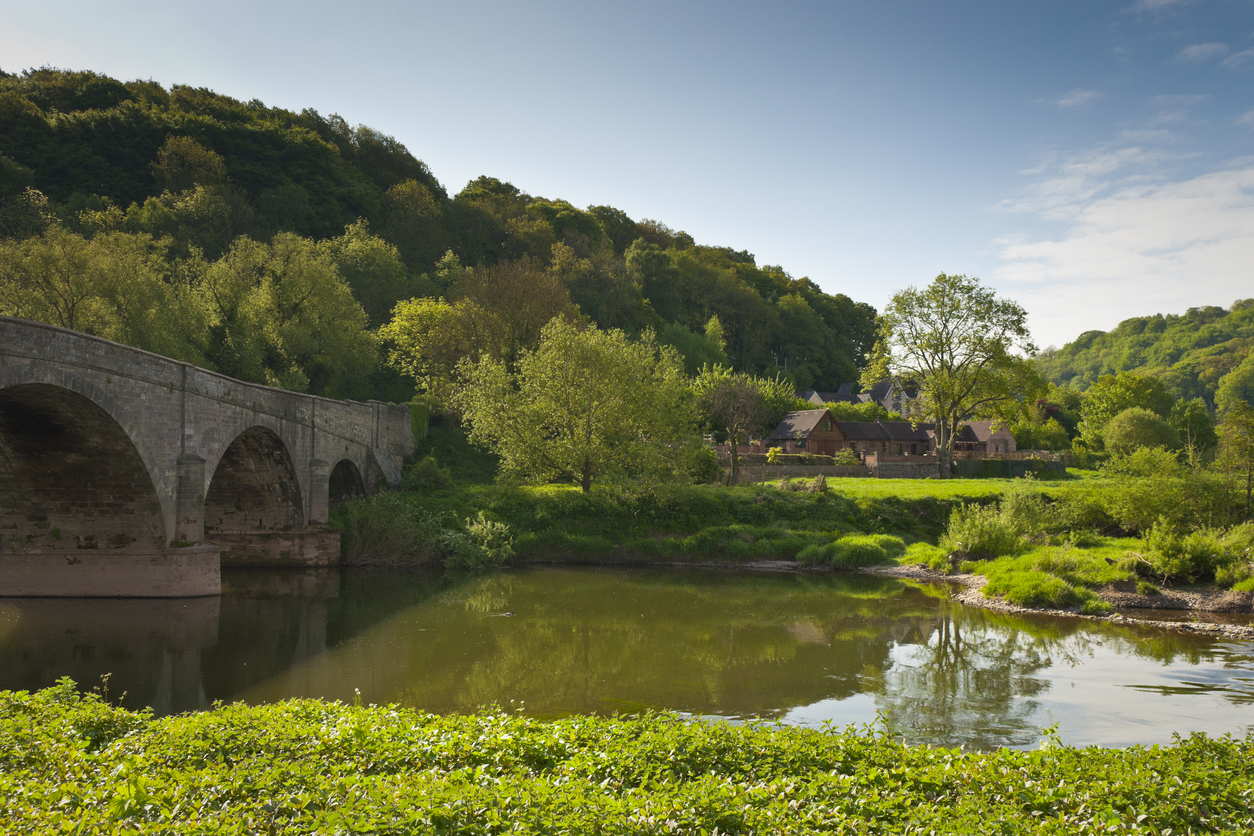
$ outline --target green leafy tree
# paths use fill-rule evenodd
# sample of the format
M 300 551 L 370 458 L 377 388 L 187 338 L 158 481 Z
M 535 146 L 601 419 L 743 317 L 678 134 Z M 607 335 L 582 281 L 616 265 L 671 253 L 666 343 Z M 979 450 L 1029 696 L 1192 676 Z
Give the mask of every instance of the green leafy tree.
M 463 381 L 454 400 L 470 427 L 469 439 L 499 454 L 504 475 L 534 483 L 569 478 L 587 492 L 597 479 L 672 473 L 686 448 L 695 441 L 695 412 L 677 351 L 658 346 L 649 335 L 633 343 L 622 331 L 580 328 L 558 317 L 544 327 L 538 347 L 519 356 L 516 372 L 491 355 L 463 367 Z
M 224 257 L 213 263 L 200 262 L 191 266 L 192 286 L 206 312 L 209 333 L 203 352 L 217 370 L 240 379 L 333 397 L 357 396 L 377 361 L 377 348 L 365 314 L 329 257 L 311 241 L 289 233 L 280 233 L 268 244 L 240 237 Z
M 1187 400 L 1183 399 L 1173 403 L 1168 422 L 1176 430 L 1190 464 L 1195 465 L 1200 464 L 1205 457 L 1216 448 L 1218 441 L 1213 418 L 1201 397 Z
M 1082 406 L 1083 421 L 1081 435 L 1086 445 L 1093 448 L 1100 448 L 1103 443 L 1103 433 L 1107 423 L 1117 415 L 1127 409 L 1137 407 L 1148 410 L 1163 418 L 1169 415 L 1174 400 L 1162 382 L 1155 378 L 1128 372 L 1122 372 L 1116 375 L 1103 375 L 1085 394 Z
M 99 336 L 190 362 L 204 361 L 194 346 L 203 336 L 204 320 L 185 284 L 176 281 L 166 260 L 165 248 L 149 236 L 112 232 L 87 238 L 53 223 L 42 235 L 18 241 L 0 241 L 0 313 L 31 319 Z
M 1229 473 L 1234 475 L 1244 494 L 1244 515 L 1247 520 L 1251 519 L 1252 508 L 1251 503 L 1254 492 L 1254 406 L 1239 400 L 1228 408 L 1219 427 L 1220 445 L 1220 462 Z
M 443 299 L 416 298 L 398 303 L 393 312 L 392 319 L 379 330 L 379 336 L 385 349 L 388 364 L 416 382 L 420 389 L 443 399 L 449 395 L 457 363 L 474 356 L 471 339 L 464 329 L 464 322 L 458 309 Z
M 1254 353 L 1246 356 L 1242 362 L 1220 380 L 1216 395 L 1216 407 L 1222 414 L 1240 402 L 1254 407 Z
M 225 162 L 221 156 L 188 136 L 169 136 L 157 152 L 157 158 L 151 165 L 158 183 L 165 191 L 180 192 L 191 189 L 198 185 L 211 186 L 224 183 L 227 179 Z
M 868 401 L 861 403 L 833 402 L 824 404 L 836 420 L 841 421 L 864 422 L 889 421 L 904 421 L 903 415 L 886 410 L 880 403 L 873 401 Z
M 769 379 L 734 372 L 725 365 L 705 365 L 691 385 L 701 417 L 713 429 L 726 432 L 730 453 L 732 483 L 736 484 L 739 473 L 739 457 L 737 446 L 752 435 L 766 431 L 778 424 L 795 398 L 792 384 L 780 377 Z M 782 404 L 784 412 L 778 410 Z
M 392 310 L 399 301 L 410 296 L 411 284 L 405 266 L 396 248 L 383 239 L 371 234 L 368 221 L 361 220 L 347 226 L 343 235 L 323 242 L 319 246 L 328 255 L 366 313 L 372 327 L 377 327 L 387 320 Z
M 1179 446 L 1179 438 L 1174 428 L 1166 421 L 1155 413 L 1140 407 L 1131 407 L 1118 414 L 1108 421 L 1103 433 L 1107 450 L 1117 455 L 1127 455 L 1138 449 L 1159 447 L 1173 449 Z
M 448 237 L 444 227 L 444 213 L 440 202 L 429 188 L 416 180 L 410 179 L 392 186 L 384 195 L 387 219 L 383 235 L 397 247 L 406 264 L 415 269 L 428 270 L 448 248 Z
M 864 387 L 891 375 L 919 381 L 924 414 L 935 422 L 937 448 L 943 473 L 949 473 L 955 432 L 960 422 L 972 415 L 1035 395 L 1042 383 L 1028 360 L 1013 353 L 1018 351 L 1029 357 L 1037 351 L 1028 332 L 1025 309 L 1013 301 L 1002 299 L 976 279 L 960 275 L 939 274 L 924 290 L 910 287 L 895 294 L 881 317 L 881 340 L 863 379 Z

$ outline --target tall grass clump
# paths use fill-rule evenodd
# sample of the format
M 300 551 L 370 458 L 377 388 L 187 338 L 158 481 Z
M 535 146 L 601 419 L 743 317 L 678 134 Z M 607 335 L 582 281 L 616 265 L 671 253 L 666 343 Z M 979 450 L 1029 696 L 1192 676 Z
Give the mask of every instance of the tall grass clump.
M 947 554 L 956 554 L 964 558 L 985 560 L 1018 553 L 1024 548 L 1024 540 L 1015 527 L 1005 520 L 998 506 L 976 506 L 963 504 L 953 510 L 947 528 L 938 545 Z
M 437 559 L 441 550 L 440 538 L 442 534 L 439 517 L 416 509 L 400 494 L 383 493 L 372 496 L 351 499 L 332 514 L 332 524 L 342 532 L 341 548 L 343 566 L 380 566 L 421 565 Z
M 902 539 L 889 535 L 869 535 L 851 534 L 821 545 L 809 545 L 798 554 L 798 559 L 804 562 L 826 564 L 838 569 L 852 569 L 868 566 L 891 564 L 898 557 L 906 553 L 907 547 Z

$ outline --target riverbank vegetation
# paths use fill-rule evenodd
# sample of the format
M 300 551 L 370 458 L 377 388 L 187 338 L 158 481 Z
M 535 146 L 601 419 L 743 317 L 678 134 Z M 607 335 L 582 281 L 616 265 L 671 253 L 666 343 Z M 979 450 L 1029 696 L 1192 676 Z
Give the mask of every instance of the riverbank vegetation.
M 300 700 L 265 706 L 230 705 L 162 719 L 113 707 L 97 694 L 79 694 L 71 681 L 39 692 L 0 692 L 0 807 L 6 832 L 251 833 L 399 832 L 492 833 L 976 833 L 1248 833 L 1254 826 L 1254 742 L 1194 735 L 1166 746 L 1113 749 L 1066 747 L 1047 736 L 1038 750 L 977 752 L 906 745 L 872 730 L 819 731 L 810 729 L 689 722 L 674 716 L 574 717 L 547 722 L 497 710 L 444 717 L 405 709 Z

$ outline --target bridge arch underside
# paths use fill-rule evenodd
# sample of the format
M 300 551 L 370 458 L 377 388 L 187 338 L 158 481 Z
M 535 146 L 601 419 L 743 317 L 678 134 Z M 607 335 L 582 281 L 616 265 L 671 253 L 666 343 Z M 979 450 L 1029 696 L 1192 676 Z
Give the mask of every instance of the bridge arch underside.
M 0 389 L 0 552 L 34 554 L 66 550 L 121 550 L 155 552 L 164 549 L 167 539 L 161 505 L 150 475 L 127 432 L 100 406 L 77 392 L 48 384 L 28 383 Z
M 255 426 L 240 434 L 226 449 L 213 472 L 204 501 L 204 538 L 220 547 L 222 565 L 245 566 L 308 566 L 333 565 L 339 562 L 340 540 L 338 531 L 307 526 L 306 502 L 292 457 L 284 441 L 270 428 Z
M 329 495 L 329 507 L 333 508 L 344 503 L 353 498 L 364 495 L 366 491 L 365 482 L 362 477 L 362 473 L 356 463 L 349 459 L 344 459 L 337 463 L 330 473 L 328 489 Z
M 302 497 L 292 458 L 282 440 L 268 428 L 257 426 L 242 432 L 227 448 L 213 473 L 206 496 L 204 514 L 206 540 L 213 541 L 222 534 L 290 532 L 301 528 L 304 518 Z

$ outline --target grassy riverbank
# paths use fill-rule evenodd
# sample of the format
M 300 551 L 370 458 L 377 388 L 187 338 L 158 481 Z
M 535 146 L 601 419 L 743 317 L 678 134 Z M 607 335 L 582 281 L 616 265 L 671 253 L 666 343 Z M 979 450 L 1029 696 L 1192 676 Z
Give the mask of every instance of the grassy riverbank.
M 784 490 L 771 486 L 658 485 L 644 486 L 599 486 L 587 494 L 568 484 L 533 487 L 473 484 L 359 500 L 355 509 L 341 510 L 336 517 L 345 531 L 345 549 L 350 561 L 364 539 L 382 530 L 404 533 L 402 545 L 418 559 L 438 560 L 444 533 L 482 512 L 491 520 L 508 526 L 517 560 L 660 560 L 731 561 L 798 558 L 808 547 L 824 545 L 849 534 L 893 535 L 907 542 L 935 542 L 943 533 L 952 509 L 960 504 L 990 502 L 998 495 L 998 485 L 968 482 L 928 492 L 919 490 L 912 479 L 897 492 L 882 484 L 869 491 L 861 484 L 872 480 L 832 480 L 826 491 Z M 346 510 L 357 511 L 355 520 Z
M 111 707 L 67 682 L 35 694 L 0 692 L 0 812 L 6 834 L 81 833 L 706 833 L 1248 833 L 1254 826 L 1254 741 L 1192 736 L 1170 746 L 1116 750 L 1045 745 L 1034 751 L 1000 750 L 988 753 L 906 746 L 877 734 L 686 722 L 668 715 L 627 718 L 572 717 L 550 723 L 499 712 L 441 717 L 394 707 L 359 707 L 316 701 L 294 701 L 263 707 L 221 706 L 207 712 L 157 719 Z

